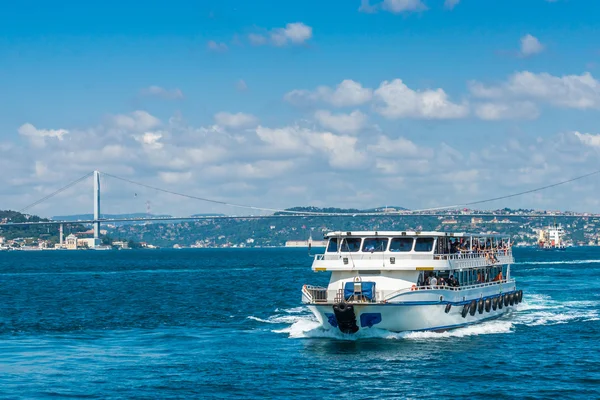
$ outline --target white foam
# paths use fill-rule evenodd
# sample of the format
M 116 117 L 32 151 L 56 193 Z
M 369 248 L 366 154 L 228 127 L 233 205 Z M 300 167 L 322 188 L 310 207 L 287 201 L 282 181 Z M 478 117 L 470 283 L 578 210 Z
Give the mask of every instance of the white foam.
M 294 323 L 304 318 L 303 316 L 295 315 L 276 315 L 268 318 L 269 319 L 264 319 L 257 317 L 253 316 L 249 316 L 246 318 L 252 320 L 264 323 L 275 324 L 290 323 Z
M 494 320 L 480 323 L 443 332 L 412 332 L 405 335 L 405 338 L 418 340 L 427 339 L 448 338 L 474 336 L 492 334 L 504 334 L 513 332 L 513 324 L 511 321 L 499 320 Z
M 279 308 L 275 309 L 275 312 L 297 313 L 303 313 L 308 311 L 306 307 L 299 306 L 301 307 L 296 307 L 288 309 L 282 309 L 280 310 Z
M 581 264 L 600 263 L 600 259 L 591 259 L 589 260 L 573 260 L 551 261 L 526 261 L 515 263 L 517 265 L 552 265 L 575 264 Z
M 513 333 L 520 326 L 538 326 L 563 324 L 579 321 L 584 322 L 600 320 L 598 312 L 600 301 L 591 301 L 587 300 L 559 302 L 546 295 L 533 293 L 524 295 L 523 302 L 519 304 L 504 317 L 442 332 L 425 331 L 421 332 L 404 332 L 398 333 L 375 328 L 359 330 L 356 334 L 345 334 L 334 328 L 328 329 L 323 328 L 312 313 L 305 307 L 297 307 L 288 309 L 276 310 L 276 314 L 266 319 L 250 316 L 246 318 L 268 324 L 288 325 L 271 331 L 280 334 L 287 334 L 289 338 L 326 338 L 340 340 L 356 340 L 370 338 L 376 338 L 398 340 L 423 340 L 457 338 L 480 335 Z
M 378 338 L 392 340 L 418 340 L 441 339 L 489 334 L 500 334 L 512 332 L 513 324 L 509 321 L 491 321 L 451 330 L 443 332 L 401 332 L 399 333 L 375 328 L 360 330 L 355 334 L 345 334 L 336 329 L 323 329 L 317 321 L 306 318 L 298 321 L 286 328 L 278 330 L 273 330 L 274 333 L 283 333 L 288 334 L 290 338 L 327 338 L 341 340 L 355 340 L 373 338 Z
M 592 321 L 598 317 L 598 305 L 600 305 L 600 301 L 591 301 L 585 300 L 560 302 L 552 299 L 548 296 L 532 294 L 524 298 L 523 303 L 518 305 L 514 323 L 529 326 L 553 325 L 562 324 L 577 321 Z
M 520 316 L 518 322 L 528 326 L 551 325 L 564 324 L 576 320 L 591 321 L 598 316 L 597 311 L 593 310 L 589 310 L 591 311 L 563 313 L 543 312 Z

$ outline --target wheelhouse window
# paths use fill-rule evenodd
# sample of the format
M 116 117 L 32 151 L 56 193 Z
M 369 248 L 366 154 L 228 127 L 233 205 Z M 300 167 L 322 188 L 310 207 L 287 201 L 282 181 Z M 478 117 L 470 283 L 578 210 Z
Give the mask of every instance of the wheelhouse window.
M 388 242 L 388 238 L 365 238 L 363 243 L 362 252 L 382 252 L 386 250 Z
M 327 252 L 337 252 L 338 250 L 338 238 L 330 238 L 328 243 Z
M 389 250 L 392 252 L 409 252 L 412 250 L 414 238 L 393 238 L 391 241 Z
M 417 238 L 416 240 L 415 247 L 415 251 L 418 252 L 431 252 L 433 248 L 434 242 L 434 238 Z
M 342 242 L 341 249 L 342 252 L 358 252 L 360 249 L 361 243 L 361 239 L 359 238 L 344 238 Z

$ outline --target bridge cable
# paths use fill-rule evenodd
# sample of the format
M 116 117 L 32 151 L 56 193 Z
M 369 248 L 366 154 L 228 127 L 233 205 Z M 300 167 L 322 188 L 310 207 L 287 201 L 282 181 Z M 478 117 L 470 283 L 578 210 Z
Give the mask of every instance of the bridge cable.
M 457 208 L 495 201 L 519 196 L 544 190 L 550 188 L 558 186 L 575 181 L 600 173 L 600 170 L 597 170 L 590 173 L 559 182 L 533 189 L 512 194 L 497 197 L 488 199 L 459 204 L 450 206 L 446 206 L 438 207 L 416 210 L 410 210 L 413 212 L 419 212 L 432 211 Z
M 64 191 L 80 182 L 93 175 L 93 171 L 89 173 L 72 182 L 61 188 L 29 205 L 18 211 L 20 213 L 22 213 L 27 210 L 47 200 Z
M 251 206 L 232 203 L 185 194 L 160 188 L 102 172 L 103 175 L 136 185 L 166 193 L 202 201 L 229 206 L 260 211 L 274 212 L 298 215 L 331 216 L 345 216 L 352 215 L 352 213 L 310 212 L 312 211 L 297 211 Z M 600 174 L 600 169 L 586 174 L 544 186 L 524 191 L 507 195 L 448 206 L 411 210 L 406 211 L 386 212 L 360 213 L 361 216 L 370 215 L 406 215 L 406 214 L 457 208 L 496 201 L 519 196 L 540 191 L 572 182 L 594 175 Z
M 279 209 L 259 207 L 232 203 L 185 194 L 160 188 L 113 175 L 101 172 L 102 175 L 136 185 L 147 188 L 166 193 L 188 198 L 212 203 L 258 211 L 276 212 L 294 214 L 298 214 L 317 215 L 321 216 L 326 215 L 348 215 L 348 213 L 328 213 L 304 211 L 294 211 Z

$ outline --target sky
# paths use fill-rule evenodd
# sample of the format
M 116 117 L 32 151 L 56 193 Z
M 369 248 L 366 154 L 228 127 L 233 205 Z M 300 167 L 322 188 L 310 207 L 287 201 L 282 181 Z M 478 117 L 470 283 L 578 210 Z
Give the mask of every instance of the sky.
M 0 209 L 21 209 L 94 170 L 176 192 L 225 202 L 269 208 L 303 206 L 364 208 L 398 206 L 416 209 L 458 204 L 497 197 L 555 183 L 600 169 L 600 34 L 600 2 L 589 0 L 305 0 L 301 1 L 183 0 L 134 2 L 121 0 L 48 2 L 30 0 L 3 4 L 0 20 Z M 102 176 L 102 213 L 150 212 L 177 215 L 212 212 L 242 215 L 249 211 L 178 197 Z M 566 185 L 481 206 L 490 209 L 505 207 L 600 212 L 600 174 Z M 28 210 L 42 216 L 87 213 L 93 211 L 91 178 Z

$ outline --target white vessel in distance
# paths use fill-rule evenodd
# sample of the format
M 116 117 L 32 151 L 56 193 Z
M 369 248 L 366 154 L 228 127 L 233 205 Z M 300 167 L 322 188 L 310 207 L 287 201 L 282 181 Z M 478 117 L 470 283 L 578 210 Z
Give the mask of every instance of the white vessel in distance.
M 550 226 L 545 229 L 540 229 L 539 234 L 539 239 L 538 244 L 541 249 L 549 250 L 554 249 L 558 250 L 562 250 L 567 249 L 563 239 L 565 232 L 562 225 L 554 223 L 554 224 Z
M 522 291 L 516 289 L 516 282 L 511 276 L 511 265 L 514 261 L 511 248 L 512 244 L 508 236 L 458 233 L 405 231 L 380 231 L 338 232 L 325 234 L 328 241 L 325 253 L 314 256 L 312 269 L 317 272 L 332 272 L 328 287 L 304 285 L 302 289 L 302 302 L 308 306 L 324 329 L 338 329 L 344 333 L 355 333 L 362 329 L 379 328 L 395 332 L 428 330 L 443 331 L 501 316 L 522 300 Z

